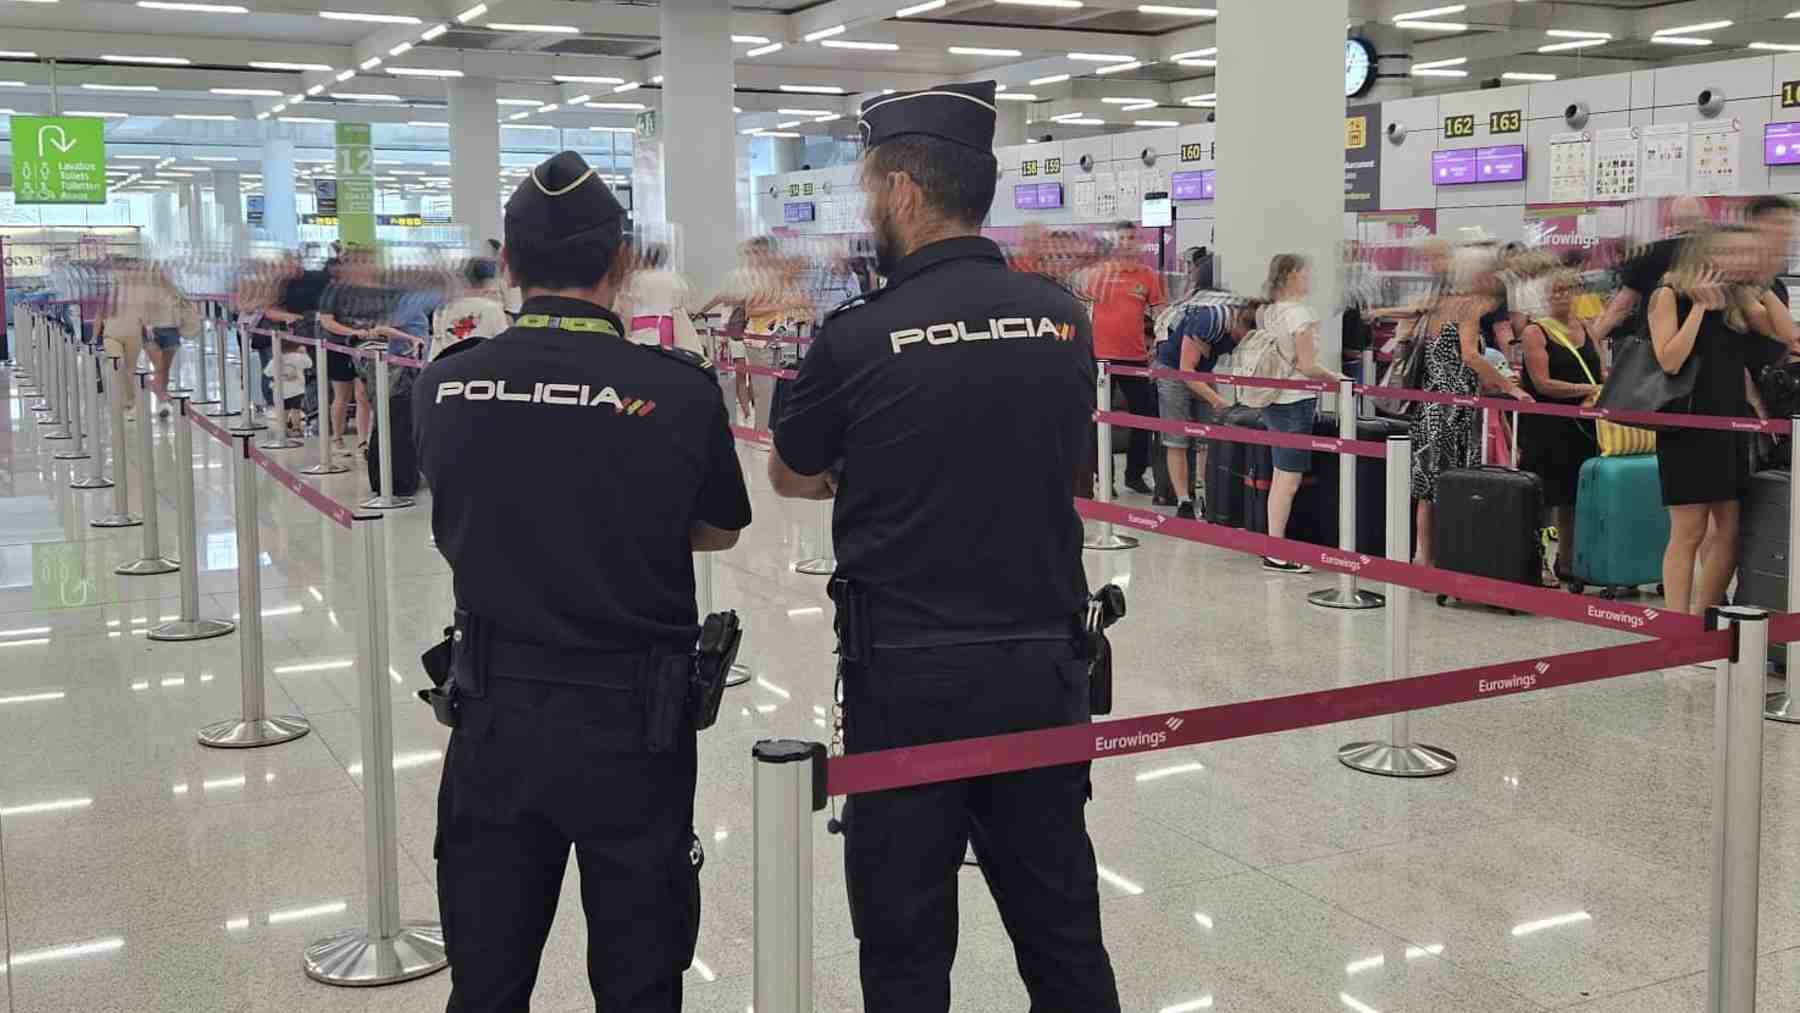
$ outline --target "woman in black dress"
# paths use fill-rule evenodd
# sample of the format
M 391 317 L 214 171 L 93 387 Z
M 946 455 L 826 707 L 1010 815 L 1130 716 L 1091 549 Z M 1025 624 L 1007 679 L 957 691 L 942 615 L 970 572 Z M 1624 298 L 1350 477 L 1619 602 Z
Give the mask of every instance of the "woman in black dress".
M 1580 405 L 1589 402 L 1600 390 L 1602 366 L 1596 345 L 1572 310 L 1578 284 L 1573 271 L 1558 271 L 1548 279 L 1548 317 L 1533 320 L 1522 329 L 1524 367 L 1523 388 L 1540 402 Z M 1544 495 L 1544 505 L 1552 512 L 1558 532 L 1558 548 L 1553 570 L 1558 579 L 1566 579 L 1571 569 L 1576 517 L 1574 506 L 1580 468 L 1598 450 L 1593 423 L 1557 416 L 1522 414 L 1519 418 L 1519 438 L 1522 449 L 1521 469 L 1539 475 Z
M 1788 312 L 1760 279 L 1761 250 L 1755 234 L 1733 226 L 1687 240 L 1662 284 L 1651 296 L 1648 313 L 1653 350 L 1661 367 L 1673 376 L 1695 355 L 1699 359 L 1691 404 L 1670 406 L 1671 410 L 1696 414 L 1743 417 L 1752 414 L 1746 394 L 1749 372 L 1782 358 L 1789 348 L 1772 337 L 1778 333 L 1771 314 Z M 1748 458 L 1742 435 L 1725 430 L 1679 429 L 1658 434 L 1658 451 L 1663 500 L 1670 512 L 1671 532 L 1663 564 L 1667 608 L 1695 615 L 1720 602 L 1736 567 L 1740 501 L 1748 480 Z M 1697 585 L 1693 576 L 1696 557 L 1702 563 Z

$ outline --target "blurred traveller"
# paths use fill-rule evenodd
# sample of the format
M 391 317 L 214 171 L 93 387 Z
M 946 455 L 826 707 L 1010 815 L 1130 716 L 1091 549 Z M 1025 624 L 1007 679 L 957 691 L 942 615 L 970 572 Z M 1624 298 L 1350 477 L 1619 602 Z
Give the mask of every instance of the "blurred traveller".
M 580 865 L 590 984 L 599 1010 L 677 1013 L 699 926 L 701 848 L 692 831 L 696 767 L 694 723 L 684 701 L 698 633 L 692 552 L 728 549 L 752 518 L 746 488 L 709 364 L 685 352 L 630 344 L 609 306 L 625 282 L 624 209 L 577 153 L 566 151 L 537 166 L 506 203 L 503 260 L 524 293 L 519 319 L 495 341 L 469 342 L 424 370 L 414 408 L 419 460 L 433 490 L 433 533 L 453 571 L 457 626 L 451 645 L 450 739 L 439 797 L 437 849 L 439 900 L 453 975 L 449 1013 L 527 1010 L 572 845 Z
M 1601 391 L 1602 364 L 1596 343 L 1590 340 L 1588 330 L 1576 317 L 1573 306 L 1579 283 L 1573 271 L 1562 270 L 1548 277 L 1547 315 L 1536 318 L 1522 330 L 1524 373 L 1521 388 L 1541 402 L 1580 405 L 1591 404 Z M 1522 413 L 1518 420 L 1522 470 L 1537 474 L 1542 484 L 1545 507 L 1553 513 L 1559 544 L 1552 570 L 1558 580 L 1571 580 L 1576 520 L 1575 501 L 1580 469 L 1598 451 L 1593 423 L 1567 417 Z
M 498 281 L 498 268 L 495 261 L 485 258 L 470 258 L 463 267 L 462 278 L 466 289 L 435 314 L 428 359 L 434 360 L 449 346 L 471 338 L 491 338 L 505 330 L 509 323 L 504 308 L 504 296 Z
M 1311 269 L 1305 256 L 1280 253 L 1271 259 L 1264 292 L 1270 302 L 1259 311 L 1261 328 L 1271 336 L 1288 374 L 1281 379 L 1304 379 L 1335 382 L 1342 376 L 1317 361 L 1318 317 L 1306 302 L 1310 292 Z M 1272 474 L 1266 512 L 1266 532 L 1274 538 L 1285 538 L 1294 500 L 1311 467 L 1311 451 L 1289 447 L 1272 447 Z M 1262 419 L 1267 431 L 1311 436 L 1317 414 L 1317 395 L 1313 391 L 1282 389 L 1262 411 Z M 1303 574 L 1311 572 L 1305 564 L 1264 556 L 1263 569 L 1278 573 Z
M 996 191 L 994 83 L 990 80 L 880 97 L 863 104 L 861 125 L 867 145 L 861 170 L 887 287 L 843 304 L 825 321 L 777 426 L 768 472 L 778 495 L 835 502 L 834 537 L 839 568 L 829 587 L 837 609 L 845 748 L 852 753 L 1089 721 L 1088 670 L 1073 636 L 1087 589 L 1072 478 L 1094 411 L 1094 365 L 1088 321 L 1075 297 L 1041 276 L 1009 270 L 1001 249 L 978 232 Z M 971 842 L 1006 924 L 1034 1011 L 1114 1013 L 1120 1009 L 1112 968 L 1102 941 L 1095 860 L 1084 822 L 1088 763 L 858 795 L 846 808 L 846 872 L 867 1013 L 942 1013 L 950 1008 L 949 975 L 956 951 L 958 870 Z
M 1252 328 L 1254 308 L 1236 302 L 1204 301 L 1186 306 L 1167 339 L 1156 345 L 1153 364 L 1160 369 L 1207 373 L 1214 369 L 1218 356 L 1225 354 Z M 1215 414 L 1229 408 L 1229 403 L 1210 385 L 1202 381 L 1161 377 L 1156 380 L 1160 416 L 1167 421 L 1203 423 L 1213 421 Z M 1197 508 L 1192 495 L 1192 474 L 1206 475 L 1207 443 L 1202 439 L 1166 432 L 1161 434 L 1171 486 L 1178 500 L 1176 517 L 1194 520 Z M 1193 448 L 1194 473 L 1190 473 L 1188 451 Z
M 1095 355 L 1106 362 L 1139 367 L 1146 365 L 1148 350 L 1146 323 L 1168 301 L 1161 275 L 1144 262 L 1136 225 L 1124 220 L 1116 225 L 1111 255 L 1087 273 L 1087 296 L 1092 302 Z M 1150 430 L 1130 429 L 1124 485 L 1132 491 L 1148 495 L 1153 491 L 1144 479 L 1152 443 Z M 1154 388 L 1146 377 L 1114 376 L 1111 386 L 1126 400 L 1126 410 L 1141 415 L 1156 415 Z
M 1763 255 L 1758 272 L 1783 306 L 1790 305 L 1789 291 L 1779 275 L 1787 274 L 1796 220 L 1796 205 L 1789 198 L 1779 195 L 1764 195 L 1753 199 L 1745 207 L 1746 222 L 1762 240 Z M 1783 321 L 1771 319 L 1771 323 L 1781 327 Z M 1788 316 L 1787 323 L 1791 326 L 1793 321 Z
M 1615 330 L 1623 327 L 1622 333 L 1628 337 L 1647 335 L 1647 311 L 1642 309 L 1650 294 L 1663 284 L 1663 278 L 1673 267 L 1677 252 L 1685 238 L 1708 224 L 1707 206 L 1696 196 L 1683 196 L 1674 200 L 1669 208 L 1670 236 L 1650 243 L 1621 269 L 1620 285 L 1601 318 L 1592 329 L 1594 337 L 1603 344 L 1609 340 Z

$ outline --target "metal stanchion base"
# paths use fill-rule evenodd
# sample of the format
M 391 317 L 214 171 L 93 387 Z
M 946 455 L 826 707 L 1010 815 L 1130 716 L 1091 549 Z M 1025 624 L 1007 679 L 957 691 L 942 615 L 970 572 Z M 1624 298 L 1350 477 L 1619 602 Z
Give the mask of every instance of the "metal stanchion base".
M 177 572 L 179 568 L 178 564 L 168 558 L 160 557 L 147 557 L 128 563 L 122 564 L 114 569 L 115 574 L 136 576 L 141 575 L 156 575 Z
M 830 576 L 835 572 L 836 564 L 835 557 L 816 557 L 803 560 L 793 564 L 795 572 L 803 574 L 821 576 Z
M 733 664 L 728 671 L 724 684 L 728 688 L 744 685 L 752 681 L 753 676 L 752 672 L 747 666 L 740 664 Z
M 1327 608 L 1347 610 L 1365 610 L 1382 608 L 1385 604 L 1385 597 L 1378 593 L 1360 589 L 1351 591 L 1346 597 L 1339 588 L 1334 587 L 1313 592 L 1308 595 L 1308 601 L 1312 604 Z
M 227 427 L 227 432 L 233 435 L 243 436 L 250 435 L 267 430 L 269 426 L 259 421 L 247 424 L 240 422 L 231 426 Z
M 229 634 L 235 630 L 235 624 L 229 621 L 203 618 L 192 620 L 176 620 L 160 624 L 147 632 L 147 639 L 154 641 L 174 642 L 210 639 Z
M 119 528 L 141 526 L 142 518 L 138 515 L 127 513 L 114 513 L 90 521 L 90 526 L 101 528 Z
M 274 436 L 257 443 L 258 448 L 265 450 L 282 450 L 299 448 L 305 445 L 302 441 L 287 436 Z
M 192 393 L 192 387 L 172 385 L 166 388 L 168 394 L 172 396 L 179 395 L 186 395 Z
M 197 733 L 197 740 L 203 746 L 234 749 L 263 747 L 293 740 L 310 733 L 311 726 L 305 719 L 295 716 L 267 717 L 260 720 L 231 719 L 203 727 Z
M 311 475 L 325 475 L 345 473 L 351 470 L 349 466 L 333 463 L 331 464 L 316 464 L 300 469 L 300 474 Z
M 238 412 L 231 410 L 222 402 L 190 402 L 190 404 L 209 404 L 217 406 L 200 413 L 208 418 L 219 418 L 237 415 Z
M 364 508 L 380 510 L 407 508 L 416 504 L 413 497 L 403 496 L 375 495 L 361 501 L 358 505 Z
M 98 476 L 90 476 L 72 480 L 68 486 L 73 489 L 96 489 L 111 488 L 114 484 L 111 480 Z
M 207 397 L 197 397 L 199 398 L 190 397 L 189 402 L 190 406 L 208 406 L 220 404 L 218 400 Z
M 398 983 L 423 977 L 448 966 L 442 927 L 436 923 L 408 921 L 392 939 L 371 939 L 364 929 L 351 930 L 322 939 L 308 946 L 304 954 L 303 969 L 312 980 L 327 984 L 350 987 L 367 987 Z
M 1786 690 L 1767 694 L 1764 713 L 1766 719 L 1784 723 L 1800 724 L 1800 706 Z
M 72 439 L 73 437 L 71 433 L 64 428 L 61 432 L 55 431 L 41 433 L 39 438 L 46 441 L 59 441 Z M 60 425 L 60 423 L 51 423 L 52 426 Z
M 1108 551 L 1134 548 L 1139 545 L 1139 540 L 1133 537 L 1114 533 L 1110 535 L 1096 534 L 1083 540 L 1083 549 Z
M 1362 742 L 1349 744 L 1339 749 L 1338 758 L 1344 765 L 1363 772 L 1385 776 L 1414 778 L 1444 775 L 1456 769 L 1457 761 L 1453 753 L 1428 745 L 1394 746 L 1386 743 Z
M 90 456 L 87 452 L 76 450 L 69 450 L 67 451 L 60 451 L 52 454 L 52 458 L 56 460 L 87 460 Z M 68 439 L 73 437 L 67 435 L 58 437 L 44 437 L 47 438 Z

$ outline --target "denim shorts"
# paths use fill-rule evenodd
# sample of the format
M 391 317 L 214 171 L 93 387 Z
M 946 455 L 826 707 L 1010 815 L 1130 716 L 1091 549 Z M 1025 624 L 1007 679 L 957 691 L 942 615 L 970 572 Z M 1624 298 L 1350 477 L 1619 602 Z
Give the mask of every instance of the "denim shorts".
M 182 342 L 179 328 L 175 327 L 152 327 L 151 332 L 152 341 L 157 347 L 165 349 L 178 348 Z
M 1156 382 L 1160 418 L 1166 421 L 1204 423 L 1213 421 L 1214 413 L 1212 406 L 1197 395 L 1183 381 L 1159 378 Z M 1195 440 L 1185 434 L 1165 433 L 1159 434 L 1163 447 L 1179 449 L 1187 448 Z
M 1312 435 L 1317 409 L 1317 398 L 1292 403 L 1267 405 L 1262 410 L 1262 418 L 1266 431 Z M 1272 448 L 1273 468 L 1290 473 L 1307 474 L 1311 467 L 1311 450 L 1275 447 Z

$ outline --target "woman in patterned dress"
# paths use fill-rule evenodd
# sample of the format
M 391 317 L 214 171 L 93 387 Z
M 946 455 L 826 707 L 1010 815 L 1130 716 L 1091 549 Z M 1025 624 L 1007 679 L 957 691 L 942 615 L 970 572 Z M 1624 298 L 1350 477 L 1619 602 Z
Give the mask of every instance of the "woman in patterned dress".
M 1423 391 L 1471 397 L 1483 389 L 1500 392 L 1522 402 L 1534 400 L 1516 382 L 1502 373 L 1482 355 L 1481 318 L 1496 307 L 1501 289 L 1491 250 L 1471 248 L 1459 252 L 1452 268 L 1452 290 L 1421 324 L 1419 333 L 1426 336 Z M 1437 477 L 1444 471 L 1479 465 L 1482 410 L 1476 406 L 1426 402 L 1412 426 L 1412 496 L 1417 503 L 1415 520 L 1416 542 L 1415 564 L 1434 566 L 1431 536 Z

